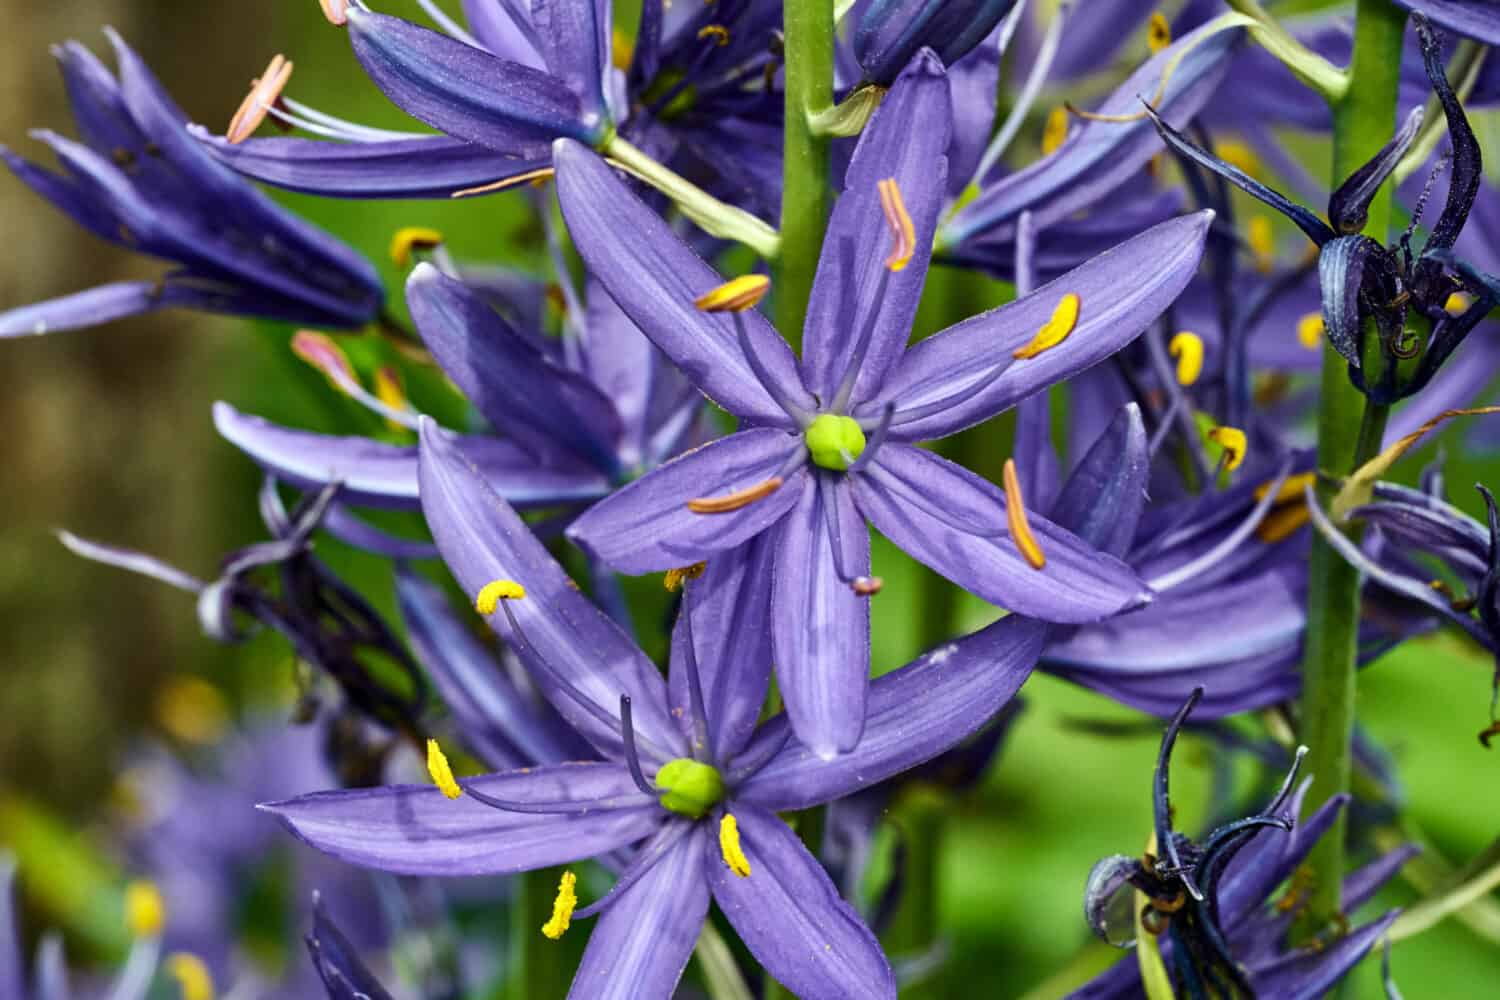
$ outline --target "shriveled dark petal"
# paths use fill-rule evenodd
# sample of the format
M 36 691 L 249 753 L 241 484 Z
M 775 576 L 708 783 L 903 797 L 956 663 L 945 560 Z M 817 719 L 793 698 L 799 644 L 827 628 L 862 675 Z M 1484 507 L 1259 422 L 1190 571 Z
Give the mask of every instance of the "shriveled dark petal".
M 1232 184 L 1286 216 L 1316 244 L 1321 247 L 1337 235 L 1313 213 L 1251 177 L 1239 169 L 1198 146 L 1160 118 L 1147 106 L 1147 113 L 1151 115 L 1162 138 L 1172 150 L 1192 162 L 1222 177 Z
M 1370 204 L 1381 186 L 1410 148 L 1415 140 L 1423 122 L 1423 107 L 1419 105 L 1411 111 L 1392 140 L 1344 181 L 1329 197 L 1329 218 L 1336 231 L 1342 234 L 1356 234 L 1364 228 Z
M 951 107 L 943 65 L 929 50 L 913 58 L 864 130 L 845 176 L 845 186 L 833 210 L 808 305 L 802 361 L 803 382 L 826 406 L 832 403 L 859 342 L 872 325 L 874 329 L 853 389 L 853 400 L 864 399 L 877 391 L 905 346 L 927 273 L 933 231 L 945 196 Z M 892 249 L 892 234 L 884 216 L 878 186 L 887 179 L 896 181 L 915 232 L 915 253 L 902 271 L 891 273 L 884 264 Z M 884 282 L 884 293 L 877 302 L 874 291 Z
M 190 130 L 217 159 L 247 177 L 290 190 L 343 198 L 446 198 L 458 192 L 490 184 L 550 165 L 550 149 L 543 144 L 533 156 L 505 156 L 487 147 L 447 136 L 427 136 L 371 142 L 342 142 L 291 137 L 256 138 L 234 145 L 196 125 Z
M 391 1000 L 390 995 L 361 960 L 357 950 L 327 914 L 325 909 L 315 892 L 313 910 L 313 926 L 305 941 L 314 967 L 328 992 L 329 1000 Z
M 772 977 L 798 996 L 814 998 L 896 998 L 896 980 L 876 938 L 793 831 L 772 812 L 749 802 L 732 800 L 725 805 L 736 817 L 750 874 L 744 878 L 732 872 L 721 858 L 718 844 L 705 837 L 703 861 L 715 900 L 753 955 Z
M 1465 312 L 1457 316 L 1444 315 L 1434 326 L 1426 349 L 1416 371 L 1408 382 L 1401 387 L 1400 392 L 1404 396 L 1420 393 L 1441 368 L 1444 363 L 1462 344 L 1474 328 L 1487 317 L 1497 300 L 1486 294 L 1470 305 Z
M 669 712 L 665 685 L 655 667 L 624 632 L 585 597 L 518 516 L 482 479 L 478 471 L 428 419 L 423 419 L 419 479 L 423 513 L 450 570 L 470 598 L 495 579 L 519 581 L 527 595 L 490 616 L 491 626 L 514 647 L 550 704 L 593 745 L 608 756 L 623 753 L 619 707 L 621 694 L 633 698 L 635 728 L 642 741 L 642 754 L 683 756 L 687 745 Z M 517 634 L 506 611 L 513 614 L 521 629 Z
M 797 504 L 776 528 L 774 562 L 770 577 L 772 638 L 777 680 L 796 734 L 818 755 L 829 759 L 856 746 L 864 726 L 870 651 L 870 598 L 856 595 L 840 569 L 850 578 L 868 575 L 870 563 L 868 530 L 851 497 L 849 477 L 827 482 L 836 474 L 820 473 L 801 482 Z M 835 541 L 829 527 L 836 520 L 841 536 Z
M 799 438 L 777 429 L 759 428 L 742 431 L 687 452 L 620 489 L 582 514 L 568 529 L 569 537 L 600 561 L 621 572 L 632 574 L 659 572 L 696 563 L 759 534 L 782 517 L 796 504 L 806 473 L 800 466 L 773 492 L 738 509 L 719 513 L 699 513 L 687 507 L 690 500 L 724 497 L 766 482 L 782 471 L 803 444 Z
M 1383 535 L 1399 542 L 1459 562 L 1464 570 L 1482 573 L 1487 562 L 1489 540 L 1486 532 L 1477 522 L 1441 501 L 1435 501 L 1448 511 L 1432 506 L 1390 501 L 1381 501 L 1356 507 L 1349 512 L 1349 519 L 1379 526 Z
M 1486 0 L 1393 0 L 1398 6 L 1424 14 L 1433 22 L 1457 33 L 1477 40 L 1492 46 L 1500 46 L 1500 10 Z
M 1442 105 L 1447 123 L 1452 153 L 1448 194 L 1443 211 L 1433 226 L 1423 252 L 1452 248 L 1469 216 L 1483 178 L 1481 150 L 1463 109 L 1447 78 L 1443 64 L 1441 45 L 1426 18 L 1420 12 L 1413 21 L 1421 46 L 1424 67 L 1434 92 Z
M 1166 221 L 1105 252 L 1017 301 L 964 321 L 912 346 L 898 362 L 878 398 L 862 405 L 860 416 L 877 416 L 889 400 L 897 403 L 897 423 L 890 432 L 893 442 L 937 439 L 993 416 L 1034 393 L 1088 369 L 1135 339 L 1185 288 L 1198 267 L 1213 212 L 1202 212 Z M 1081 306 L 1076 326 L 1064 341 L 1034 357 L 1015 361 L 996 378 L 992 371 L 1031 340 L 1052 315 L 1063 295 L 1078 294 Z M 986 387 L 944 411 L 902 424 L 898 413 L 952 397 L 988 377 L 993 379 Z
M 1322 950 L 1311 952 L 1295 952 L 1273 965 L 1252 970 L 1251 981 L 1258 995 L 1296 1000 L 1316 1000 L 1327 995 L 1366 955 L 1376 942 L 1383 936 L 1399 914 L 1399 910 L 1390 910 L 1373 922 L 1358 928 Z
M 1377 299 L 1387 293 L 1378 276 L 1388 253 L 1378 242 L 1366 236 L 1349 235 L 1335 238 L 1325 244 L 1318 258 L 1319 278 L 1322 296 L 1325 331 L 1333 347 L 1352 367 L 1361 367 L 1364 328 L 1364 316 L 1360 301 L 1362 293 Z
M 568 996 L 574 1000 L 634 1000 L 642 997 L 671 997 L 693 950 L 708 910 L 710 892 L 703 871 L 703 854 L 711 839 L 700 822 L 697 829 L 680 838 L 643 874 L 608 905 L 593 931 Z
M 418 508 L 417 448 L 388 444 L 363 437 L 327 435 L 285 428 L 218 401 L 213 412 L 216 430 L 280 480 L 304 489 L 315 489 L 335 481 L 342 485 L 341 499 L 348 503 L 403 509 Z M 559 451 L 552 461 L 544 463 L 512 442 L 486 436 L 448 435 L 491 487 L 519 509 L 592 500 L 608 492 L 610 484 L 603 472 Z
M 631 319 L 712 400 L 738 416 L 760 423 L 790 427 L 795 424 L 775 399 L 788 397 L 811 411 L 814 402 L 803 389 L 792 350 L 757 309 L 738 314 L 757 360 L 777 384 L 774 397 L 760 382 L 741 349 L 734 322 L 726 314 L 708 314 L 697 309 L 693 301 L 725 280 L 669 229 L 665 221 L 637 197 L 604 161 L 583 146 L 563 141 L 554 148 L 559 198 L 568 227 L 587 266 Z
M 316 793 L 260 807 L 278 817 L 294 834 L 312 846 L 352 864 L 403 874 L 448 876 L 514 873 L 584 859 L 626 846 L 654 832 L 670 815 L 637 789 L 624 764 L 611 763 L 571 763 L 462 779 L 463 784 L 495 798 L 526 803 L 576 803 L 575 812 L 505 812 L 466 796 L 450 800 L 435 786 L 396 785 L 365 789 Z M 640 803 L 579 812 L 590 802 L 611 803 L 630 800 Z
M 1069 623 L 1094 622 L 1145 600 L 1146 588 L 1131 568 L 1114 556 L 1098 551 L 1036 512 L 1028 512 L 1029 525 L 1047 561 L 1042 569 L 1033 568 L 1006 529 L 1008 500 L 996 487 L 965 469 L 914 446 L 886 444 L 869 470 L 851 477 L 860 510 L 880 532 L 913 557 L 986 600 L 1015 612 L 1049 621 Z M 987 524 L 994 526 L 986 535 L 974 530 Z M 969 530 L 954 520 L 962 516 Z

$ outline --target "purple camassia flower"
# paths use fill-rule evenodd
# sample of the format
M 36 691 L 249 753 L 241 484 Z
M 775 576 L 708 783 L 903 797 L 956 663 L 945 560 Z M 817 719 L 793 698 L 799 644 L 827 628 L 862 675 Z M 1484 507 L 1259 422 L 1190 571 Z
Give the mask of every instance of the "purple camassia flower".
M 405 293 L 418 331 L 437 362 L 496 433 L 454 435 L 458 445 L 506 500 L 523 509 L 577 506 L 605 495 L 613 488 L 677 453 L 689 439 L 704 408 L 692 387 L 596 285 L 558 339 L 512 325 L 476 289 L 424 262 L 411 273 Z M 417 449 L 355 436 L 334 436 L 286 428 L 240 412 L 223 402 L 215 405 L 214 420 L 220 433 L 275 476 L 305 489 L 339 482 L 343 502 L 401 509 L 417 508 Z M 396 412 L 392 415 L 416 428 L 416 414 Z
M 673 640 L 668 681 L 619 628 L 586 600 L 512 509 L 491 490 L 448 439 L 427 427 L 422 440 L 423 507 L 448 566 L 525 665 L 541 692 L 603 759 L 490 774 L 438 788 L 405 786 L 312 795 L 268 806 L 303 840 L 353 863 L 403 873 L 453 876 L 504 873 L 541 868 L 630 849 L 630 860 L 612 891 L 576 916 L 602 914 L 574 981 L 573 996 L 666 997 L 674 990 L 713 896 L 767 972 L 805 997 L 895 996 L 895 981 L 874 937 L 776 812 L 806 808 L 854 793 L 934 757 L 979 728 L 1009 701 L 1029 672 L 1052 626 L 1016 614 L 873 681 L 863 739 L 852 752 L 829 762 L 793 737 L 784 713 L 757 725 L 769 678 L 771 601 L 765 582 L 775 552 L 766 537 L 712 556 L 699 580 L 689 582 Z M 1130 533 L 1144 501 L 1145 439 L 1137 413 L 1127 409 L 1062 489 L 1057 518 L 1100 547 L 1115 546 L 1120 527 Z M 560 933 L 571 913 L 573 880 L 567 878 L 549 933 Z
M 374 268 L 353 250 L 280 207 L 206 152 L 185 130 L 185 117 L 138 57 L 113 31 L 106 31 L 120 62 L 118 81 L 93 54 L 74 41 L 56 48 L 82 142 L 42 130 L 33 135 L 53 149 L 66 173 L 55 173 L 0 147 L 0 156 L 17 177 L 85 228 L 106 241 L 180 265 L 155 282 L 118 282 L 69 296 L 0 313 L 0 337 L 23 336 L 83 327 L 160 308 L 181 307 L 335 327 L 357 327 L 373 320 L 383 304 L 383 290 Z
M 338 0 L 327 5 L 331 18 L 347 24 L 353 49 L 369 77 L 399 107 L 444 135 L 396 132 L 349 123 L 289 99 L 269 112 L 288 123 L 338 141 L 274 137 L 237 143 L 194 130 L 216 156 L 248 176 L 284 187 L 339 197 L 442 197 L 505 186 L 550 168 L 552 139 L 567 136 L 601 149 L 620 134 L 664 162 L 709 169 L 725 195 L 743 194 L 755 208 L 773 212 L 779 200 L 781 98 L 773 86 L 780 59 L 775 43 L 781 20 L 780 4 L 764 0 L 731 0 L 673 8 L 657 0 L 646 3 L 626 74 L 612 65 L 611 4 L 594 0 L 536 5 L 531 9 L 502 0 L 464 0 L 468 31 L 427 2 L 423 4 L 443 33 Z
M 1295 871 L 1350 798 L 1336 795 L 1302 822 L 1297 821 L 1308 783 L 1291 794 L 1304 748 L 1272 803 L 1258 815 L 1226 824 L 1198 843 L 1173 829 L 1168 790 L 1168 767 L 1175 738 L 1204 691 L 1199 687 L 1188 698 L 1167 727 L 1153 779 L 1156 857 L 1113 856 L 1100 861 L 1088 877 L 1084 913 L 1097 935 L 1124 948 L 1132 944 L 1137 891 L 1147 898 L 1141 924 L 1156 936 L 1179 995 L 1194 997 L 1240 995 L 1310 1000 L 1322 996 L 1351 970 L 1398 916 L 1393 910 L 1324 947 L 1295 950 L 1285 942 L 1297 909 L 1294 883 L 1288 905 L 1264 906 L 1271 893 Z M 1342 896 L 1350 912 L 1368 900 L 1417 850 L 1410 845 L 1388 853 L 1348 876 Z M 1142 990 L 1139 962 L 1131 955 L 1071 995 L 1078 1000 L 1139 997 Z
M 784 698 L 800 737 L 828 757 L 859 742 L 868 674 L 870 567 L 866 519 L 907 552 L 983 598 L 1019 613 L 1065 623 L 1098 620 L 1146 598 L 1139 581 L 1123 564 L 1041 517 L 1026 525 L 1018 484 L 1006 492 L 915 445 L 978 423 L 1110 356 L 1133 339 L 1182 290 L 1197 264 L 1212 213 L 1183 217 L 1158 226 L 1016 302 L 967 321 L 905 350 L 944 190 L 949 104 L 943 69 L 932 53 L 923 53 L 896 83 L 860 140 L 831 220 L 811 299 L 801 363 L 759 313 L 709 314 L 693 304 L 723 282 L 590 152 L 565 141 L 557 149 L 560 200 L 575 241 L 594 274 L 627 313 L 705 394 L 741 419 L 748 428 L 668 463 L 589 509 L 569 534 L 604 564 L 637 575 L 691 564 L 757 538 L 770 550 L 775 660 Z

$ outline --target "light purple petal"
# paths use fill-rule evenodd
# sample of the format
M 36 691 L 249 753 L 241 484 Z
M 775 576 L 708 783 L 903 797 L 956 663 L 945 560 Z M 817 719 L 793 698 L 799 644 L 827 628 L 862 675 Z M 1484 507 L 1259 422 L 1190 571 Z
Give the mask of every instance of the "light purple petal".
M 607 906 L 592 934 L 568 996 L 574 1000 L 629 1000 L 671 997 L 695 946 L 708 911 L 709 890 L 701 868 L 706 838 L 696 829 L 679 839 L 651 868 Z
M 896 998 L 896 979 L 875 937 L 788 825 L 769 811 L 748 802 L 731 801 L 727 807 L 735 815 L 750 873 L 746 878 L 732 873 L 720 856 L 719 845 L 707 837 L 704 861 L 715 900 L 753 955 L 773 978 L 798 996 L 812 998 Z
M 0 339 L 40 335 L 97 325 L 174 304 L 163 299 L 160 286 L 153 282 L 115 282 L 61 297 L 0 312 Z
M 778 525 L 771 585 L 771 624 L 776 673 L 787 712 L 800 739 L 825 759 L 851 749 L 859 740 L 864 725 L 870 656 L 870 598 L 858 596 L 837 571 L 829 520 L 836 518 L 839 527 L 843 568 L 849 578 L 868 575 L 870 562 L 868 529 L 855 508 L 847 483 L 827 472 L 806 478 L 796 508 Z
M 623 763 L 571 763 L 462 779 L 462 784 L 490 796 L 524 802 L 615 802 L 632 797 L 641 804 L 579 812 L 559 813 L 510 812 L 494 808 L 467 796 L 449 800 L 436 786 L 403 785 L 315 793 L 260 807 L 279 817 L 295 835 L 314 847 L 353 864 L 401 874 L 450 876 L 516 873 L 593 857 L 625 846 L 647 836 L 668 819 L 666 813 L 637 789 Z
M 123 569 L 149 577 L 190 593 L 199 593 L 207 586 L 205 582 L 154 557 L 132 550 L 103 544 L 78 537 L 66 531 L 59 531 L 58 536 L 63 545 L 76 555 L 89 560 Z
M 610 61 L 611 35 L 611 6 L 608 0 L 531 0 L 530 11 L 550 72 L 582 99 L 585 114 L 596 123 L 607 114 L 604 104 L 604 77 L 612 69 Z
M 1074 623 L 1096 621 L 1146 599 L 1146 588 L 1132 569 L 1118 558 L 1096 550 L 1072 533 L 1032 511 L 1026 516 L 1047 562 L 1042 569 L 1031 568 L 1007 530 L 1007 503 L 1004 493 L 980 477 L 927 451 L 907 445 L 886 444 L 868 470 L 851 477 L 857 504 L 874 527 L 907 553 L 987 601 L 1017 613 L 1055 622 Z
M 862 134 L 847 171 L 844 186 L 831 215 L 807 311 L 802 369 L 806 386 L 826 404 L 834 400 L 857 345 L 872 324 L 874 329 L 852 393 L 860 400 L 876 392 L 905 347 L 927 272 L 933 234 L 945 194 L 951 106 L 943 65 L 930 50 L 922 50 L 899 77 Z M 890 273 L 885 264 L 894 242 L 882 208 L 878 185 L 888 179 L 896 180 L 916 232 L 915 254 L 904 270 Z M 878 301 L 874 293 L 883 280 L 887 286 Z
M 707 314 L 695 308 L 693 300 L 723 283 L 725 279 L 682 242 L 656 213 L 646 206 L 598 156 L 578 144 L 562 141 L 554 147 L 559 197 L 568 227 L 588 268 L 647 336 L 680 367 L 705 395 L 735 415 L 769 425 L 792 426 L 789 416 L 758 381 L 739 346 L 734 324 L 728 314 Z M 801 386 L 796 361 L 788 345 L 757 310 L 742 313 L 750 345 L 782 393 L 810 410 L 813 403 Z
M 898 425 L 891 428 L 892 440 L 913 441 L 940 438 L 1005 410 L 1027 396 L 1091 367 L 1131 342 L 1174 301 L 1196 271 L 1213 212 L 1203 211 L 1164 222 L 1096 257 L 1022 299 L 956 325 L 913 346 L 899 362 L 876 403 L 866 404 L 861 413 L 878 414 L 887 399 L 898 405 Z M 899 410 L 938 401 L 988 378 L 995 367 L 1034 337 L 1067 292 L 1079 295 L 1081 304 L 1077 325 L 1063 342 L 1033 358 L 1016 361 L 985 388 L 958 405 L 911 423 L 899 424 Z
M 737 510 L 723 513 L 696 513 L 686 506 L 690 500 L 726 496 L 766 481 L 780 472 L 803 445 L 799 437 L 778 429 L 758 428 L 733 434 L 683 454 L 607 497 L 573 522 L 567 535 L 601 561 L 623 573 L 638 574 L 691 565 L 757 535 L 783 517 L 796 502 L 807 473 L 799 466 L 772 494 Z
M 486 584 L 498 579 L 516 580 L 526 589 L 526 598 L 508 602 L 507 608 L 519 622 L 523 635 L 516 636 L 504 609 L 490 615 L 490 624 L 516 651 L 549 701 L 570 724 L 603 753 L 616 758 L 622 751 L 619 705 L 621 694 L 632 697 L 635 728 L 644 754 L 653 758 L 685 755 L 687 745 L 669 712 L 665 684 L 656 668 L 617 625 L 587 600 L 518 516 L 481 478 L 478 471 L 428 419 L 423 420 L 419 477 L 423 512 L 445 561 L 467 595 L 477 595 Z

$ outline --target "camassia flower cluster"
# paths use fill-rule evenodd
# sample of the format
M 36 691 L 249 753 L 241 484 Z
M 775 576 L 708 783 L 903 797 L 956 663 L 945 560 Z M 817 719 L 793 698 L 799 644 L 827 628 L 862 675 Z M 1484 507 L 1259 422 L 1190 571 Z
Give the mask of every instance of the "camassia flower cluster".
M 287 44 L 352 49 L 360 89 L 411 120 L 398 130 L 341 117 L 276 54 L 223 130 L 191 122 L 137 52 L 110 30 L 114 69 L 77 41 L 56 49 L 79 137 L 36 131 L 58 166 L 2 151 L 17 179 L 102 240 L 170 263 L 156 281 L 125 281 L 0 311 L 0 337 L 47 335 L 171 307 L 254 317 L 271 349 L 323 376 L 260 389 L 258 402 L 314 393 L 335 417 L 315 427 L 215 403 L 212 424 L 263 476 L 257 502 L 269 539 L 238 548 L 207 578 L 119 544 L 60 535 L 77 556 L 150 576 L 194 596 L 201 630 L 217 643 L 290 646 L 299 698 L 289 721 L 324 788 L 259 781 L 259 765 L 169 772 L 215 815 L 136 822 L 131 950 L 111 996 L 252 996 L 411 997 L 821 998 L 1021 994 L 1003 935 L 983 944 L 945 908 L 945 873 L 1026 864 L 957 831 L 1002 780 L 1015 809 L 1055 777 L 1035 767 L 1044 728 L 1060 763 L 1076 741 L 1166 736 L 1138 806 L 1098 841 L 1139 847 L 1095 864 L 1031 834 L 1049 899 L 1066 899 L 1080 956 L 1037 989 L 1086 997 L 1321 997 L 1377 947 L 1398 943 L 1457 913 L 1476 936 L 1494 935 L 1494 846 L 1468 866 L 1427 858 L 1408 911 L 1356 912 L 1418 852 L 1395 766 L 1356 712 L 1361 669 L 1500 650 L 1500 517 L 1484 482 L 1478 520 L 1447 496 L 1440 464 L 1409 487 L 1399 458 L 1455 413 L 1481 421 L 1496 364 L 1500 201 L 1470 117 L 1500 97 L 1500 18 L 1487 1 L 1356 0 L 1283 21 L 1249 0 L 1146 4 L 1131 0 L 644 0 L 637 19 L 595 0 L 426 0 L 321 0 L 320 34 Z M 421 224 L 392 227 L 393 288 L 360 249 L 304 219 L 260 184 L 420 219 L 420 202 L 459 199 L 497 259 Z M 234 939 L 271 818 L 319 858 L 280 878 L 308 937 L 277 980 Z M 69 996 L 64 950 L 45 938 L 30 994 L 14 938 L 10 860 L 0 860 L 0 998 Z M 169 704 L 170 731 L 219 740 L 229 713 L 201 683 Z M 1212 776 L 1171 799 L 1168 769 L 1179 742 L 1212 749 Z M 1461 674 L 1472 713 L 1455 740 L 1471 753 L 1497 733 L 1483 683 Z M 1101 974 L 1088 929 L 1129 953 Z M 1051 793 L 1116 801 L 1088 776 Z M 263 719 L 239 747 L 280 748 Z M 1204 759 L 1176 750 L 1176 777 Z M 131 768 L 136 805 L 153 780 Z M 22 855 L 20 884 L 46 884 Z

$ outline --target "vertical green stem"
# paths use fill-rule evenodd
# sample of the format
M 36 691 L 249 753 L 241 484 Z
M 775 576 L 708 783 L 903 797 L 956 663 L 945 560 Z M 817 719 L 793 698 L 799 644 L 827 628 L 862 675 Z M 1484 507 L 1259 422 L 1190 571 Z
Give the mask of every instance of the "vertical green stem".
M 1302 739 L 1309 747 L 1308 770 L 1314 781 L 1306 806 L 1312 809 L 1349 788 L 1359 606 L 1359 574 L 1315 536 L 1309 564 L 1308 622 L 1303 664 Z M 1334 106 L 1333 182 L 1335 186 L 1381 148 L 1393 133 L 1405 14 L 1388 0 L 1358 0 L 1354 49 L 1347 91 Z M 1326 344 L 1323 355 L 1318 433 L 1318 468 L 1331 476 L 1344 476 L 1377 452 L 1386 417 L 1385 408 L 1369 406 L 1349 381 L 1344 360 Z M 1344 853 L 1345 818 L 1342 812 L 1334 827 L 1319 840 L 1308 860 L 1315 879 L 1307 917 L 1308 925 L 1322 925 L 1340 914 Z M 1371 206 L 1365 233 L 1384 243 L 1389 225 L 1390 189 L 1384 189 Z
M 938 868 L 947 813 L 952 805 L 942 794 L 928 788 L 916 786 L 907 789 L 892 809 L 892 820 L 899 831 L 903 844 L 906 868 L 902 876 L 902 897 L 882 938 L 882 944 L 892 961 L 921 960 L 938 942 L 940 919 L 939 915 Z M 934 1000 L 946 994 L 940 982 L 930 976 L 908 984 L 902 991 L 903 1000 Z
M 786 0 L 784 7 L 785 64 L 784 185 L 782 198 L 781 239 L 775 296 L 777 327 L 796 350 L 800 347 L 807 305 L 822 245 L 829 208 L 829 139 L 814 134 L 808 117 L 831 107 L 833 98 L 833 50 L 834 28 L 832 0 Z
M 551 916 L 558 883 L 557 868 L 514 874 L 514 895 L 511 907 L 510 950 L 512 965 L 507 975 L 505 1000 L 529 1000 L 541 997 L 560 997 L 567 994 L 575 962 L 564 942 L 547 939 L 540 930 Z

